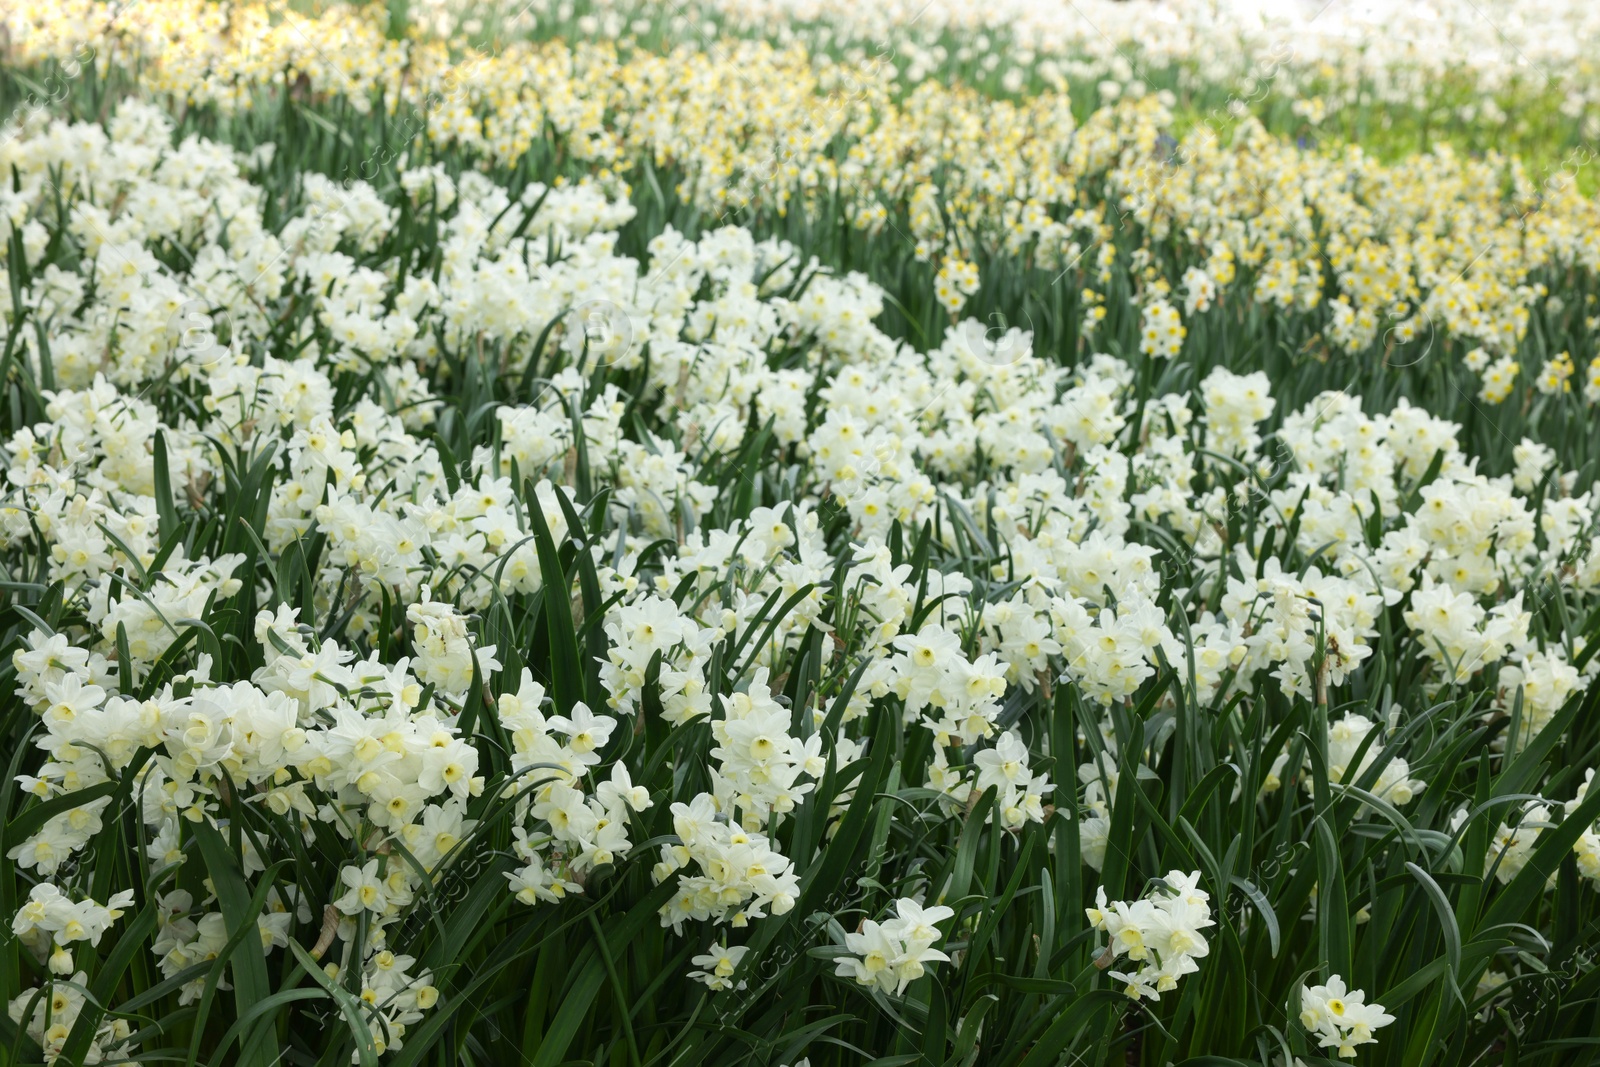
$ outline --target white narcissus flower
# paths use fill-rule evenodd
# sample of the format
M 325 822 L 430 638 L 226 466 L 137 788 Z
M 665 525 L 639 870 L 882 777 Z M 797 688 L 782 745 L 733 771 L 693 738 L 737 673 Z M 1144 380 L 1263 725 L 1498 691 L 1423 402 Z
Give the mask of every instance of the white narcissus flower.
M 1140 351 L 1154 359 L 1173 359 L 1181 349 L 1187 333 L 1178 310 L 1158 297 L 1146 305 L 1143 312 L 1140 336 Z
M 711 945 L 705 954 L 694 956 L 691 961 L 699 970 L 690 971 L 688 977 L 701 981 L 715 992 L 732 988 L 743 989 L 747 983 L 740 982 L 736 985 L 732 982 L 731 977 L 748 950 L 748 946 L 733 946 Z
M 1199 971 L 1198 961 L 1209 955 L 1209 946 L 1201 931 L 1215 924 L 1210 912 L 1208 893 L 1198 887 L 1199 874 L 1174 871 L 1156 883 L 1145 897 L 1131 902 L 1109 901 L 1103 886 L 1097 890 L 1096 905 L 1086 912 L 1090 925 L 1109 939 L 1099 965 L 1108 966 L 1122 957 L 1141 965 L 1136 969 L 1110 971 L 1110 976 L 1122 983 L 1123 990 L 1131 999 L 1155 999 L 1176 987 L 1179 977 Z
M 836 964 L 836 974 L 851 978 L 859 984 L 897 995 L 925 972 L 927 963 L 950 960 L 946 954 L 931 947 L 942 936 L 935 925 L 954 916 L 953 909 L 943 906 L 925 908 L 909 898 L 902 898 L 896 902 L 897 917 L 881 923 L 867 919 L 859 931 L 846 934 L 846 947 L 852 955 L 840 957 Z
M 380 859 L 373 858 L 360 867 L 348 866 L 341 870 L 340 881 L 346 888 L 346 893 L 333 903 L 345 915 L 356 915 L 363 911 L 382 914 L 389 905 L 385 882 L 379 875 Z
M 1355 1058 L 1358 1045 L 1376 1042 L 1374 1031 L 1393 1022 L 1394 1017 L 1386 1013 L 1380 1003 L 1367 1004 L 1362 990 L 1349 990 L 1340 975 L 1332 975 L 1324 985 L 1302 987 L 1300 1022 L 1319 1039 L 1319 1047 L 1336 1049 L 1341 1058 Z
M 1262 440 L 1255 427 L 1271 415 L 1274 405 L 1271 395 L 1271 384 L 1265 373 L 1259 371 L 1240 376 L 1218 366 L 1200 385 L 1205 408 L 1203 420 L 1213 448 L 1221 452 L 1232 455 L 1251 455 Z

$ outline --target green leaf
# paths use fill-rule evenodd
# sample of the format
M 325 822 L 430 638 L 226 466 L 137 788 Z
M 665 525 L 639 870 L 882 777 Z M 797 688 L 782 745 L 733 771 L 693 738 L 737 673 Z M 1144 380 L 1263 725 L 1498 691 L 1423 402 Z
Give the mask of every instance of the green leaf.
M 1444 938 L 1450 988 L 1459 1001 L 1461 995 L 1457 982 L 1460 974 L 1462 959 L 1461 935 L 1454 911 L 1444 891 L 1428 872 L 1414 863 L 1407 861 L 1404 867 L 1421 885 L 1439 920 Z
M 361 1005 L 350 993 L 328 977 L 317 962 L 299 942 L 291 939 L 288 946 L 301 966 L 312 979 L 337 1006 L 345 1019 L 355 1046 L 355 1051 L 360 1067 L 377 1067 L 379 1060 L 369 1027 L 363 1018 Z M 249 1010 L 249 1005 L 241 1004 L 241 1016 Z
M 583 692 L 583 679 L 570 600 L 570 588 L 541 508 L 535 506 L 528 509 L 530 521 L 533 527 L 543 586 L 543 602 L 551 650 L 550 678 L 552 694 L 558 714 L 569 714 L 575 705 L 581 701 Z
M 1317 859 L 1318 889 L 1316 910 L 1320 957 L 1329 974 L 1342 975 L 1348 979 L 1352 976 L 1351 959 L 1350 919 L 1343 865 L 1333 833 L 1326 820 L 1319 815 L 1313 822 Z
M 261 888 L 253 896 L 243 877 L 228 845 L 214 826 L 203 821 L 192 825 L 195 839 L 219 903 L 232 944 L 236 944 L 232 966 L 235 1003 L 240 1014 L 271 995 L 264 952 L 258 932 L 256 920 L 271 878 L 263 878 Z M 248 1037 L 243 1038 L 237 1063 L 244 1067 L 270 1067 L 273 1061 L 266 1043 Z M 219 971 L 223 961 L 219 958 L 216 966 Z
M 158 517 L 158 531 L 163 540 L 175 534 L 179 528 L 179 521 L 173 499 L 169 459 L 165 433 L 159 430 L 154 435 L 153 471 L 155 500 Z
M 1267 928 L 1270 945 L 1271 958 L 1277 959 L 1280 946 L 1280 926 L 1275 912 L 1267 898 L 1258 887 L 1248 880 L 1234 875 L 1229 881 L 1244 893 L 1261 917 Z

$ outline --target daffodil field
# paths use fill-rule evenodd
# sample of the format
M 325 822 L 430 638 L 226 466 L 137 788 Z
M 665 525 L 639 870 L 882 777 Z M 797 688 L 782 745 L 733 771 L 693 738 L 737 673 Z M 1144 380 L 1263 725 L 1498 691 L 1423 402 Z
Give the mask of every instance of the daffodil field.
M 1107 1067 L 1571 1065 L 1600 1061 L 1600 355 L 1599 6 L 1580 1 L 1444 0 L 1396 6 L 1091 0 L 683 0 L 0 0 L 0 761 L 1 1063 L 413 1067 Z

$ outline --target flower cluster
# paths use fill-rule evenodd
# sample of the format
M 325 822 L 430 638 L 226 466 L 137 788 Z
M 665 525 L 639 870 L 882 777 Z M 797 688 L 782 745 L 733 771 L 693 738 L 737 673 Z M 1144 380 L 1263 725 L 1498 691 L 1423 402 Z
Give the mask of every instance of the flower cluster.
M 1549 894 L 1600 887 L 1600 824 L 1568 723 L 1599 677 L 1600 521 L 1591 465 L 1593 303 L 1550 292 L 1600 270 L 1600 206 L 1561 189 L 1535 196 L 1522 162 L 1439 150 L 1400 165 L 1294 145 L 1241 114 L 1233 143 L 1175 136 L 1177 98 L 1108 76 L 1099 107 L 1072 109 L 1064 85 L 1109 72 L 1041 52 L 1009 73 L 940 80 L 942 37 L 874 70 L 816 37 L 653 50 L 631 39 L 512 39 L 493 55 L 344 6 L 312 19 L 276 4 L 149 0 L 110 16 L 70 3 L 0 13 L 2 46 L 29 70 L 83 41 L 107 45 L 90 108 L 24 109 L 0 133 L 10 251 L 0 275 L 0 595 L 9 622 L 7 859 L 15 866 L 17 963 L 0 976 L 14 1023 L 52 1061 L 166 1056 L 145 1010 L 205 1012 L 243 1047 L 253 1025 L 215 994 L 250 1000 L 254 965 L 317 979 L 277 1003 L 277 1021 L 335 1002 L 358 1047 L 389 1055 L 453 1031 L 493 968 L 530 958 L 541 982 L 577 933 L 594 939 L 576 982 L 615 998 L 644 969 L 654 998 L 769 990 L 762 967 L 818 958 L 886 1007 L 937 963 L 1057 979 L 1098 952 L 1056 936 L 1063 868 L 1134 886 L 1227 825 L 1303 833 L 1319 817 L 1350 830 L 1343 869 L 1388 893 L 1403 862 L 1458 862 L 1427 850 L 1458 831 L 1494 893 L 1552 860 L 1550 828 L 1564 826 L 1581 880 L 1550 878 Z M 1223 841 L 1211 893 L 1181 870 L 1087 912 L 1122 991 L 1152 1003 L 1206 966 L 1213 925 L 1268 956 L 1235 891 L 1303 909 L 1308 880 Z M 340 180 L 264 140 L 267 114 L 322 129 L 328 113 L 405 147 Z M 1345 1056 L 1391 1019 L 1334 979 L 1305 991 L 1304 1027 Z M 114 959 L 140 987 L 130 1007 L 101 1001 Z M 1009 903 L 978 915 L 966 942 L 948 924 L 975 899 Z M 1404 362 L 1431 343 L 1466 355 L 1422 372 Z M 1512 776 L 1514 802 L 1449 809 Z M 1341 111 L 1332 92 L 1297 117 L 1326 128 Z M 1024 328 L 981 308 L 1048 308 Z M 1472 392 L 1507 406 L 1486 426 Z M 1119 827 L 1152 842 L 1117 854 Z M 1397 808 L 1418 832 L 1388 833 Z
M 106 931 L 135 900 L 132 890 L 120 892 L 103 906 L 90 899 L 74 902 L 52 883 L 44 882 L 33 886 L 28 902 L 20 908 L 13 920 L 11 931 L 41 959 L 47 955 L 51 972 L 58 975 L 69 975 L 75 970 L 69 946 L 75 941 L 85 941 L 97 946 Z
M 1107 936 L 1106 950 L 1097 965 L 1112 966 L 1121 958 L 1139 966 L 1128 971 L 1109 971 L 1129 998 L 1159 1000 L 1160 994 L 1175 989 L 1179 978 L 1200 970 L 1198 960 L 1208 956 L 1210 948 L 1201 931 L 1213 925 L 1208 893 L 1199 888 L 1199 873 L 1170 872 L 1143 897 L 1132 902 L 1108 901 L 1103 886 L 1097 892 L 1095 907 L 1086 910 L 1091 927 Z
M 850 954 L 839 958 L 836 965 L 836 974 L 885 993 L 898 994 L 924 973 L 929 962 L 949 961 L 949 956 L 933 947 L 943 936 L 937 925 L 955 916 L 953 909 L 944 906 L 924 907 L 910 898 L 901 898 L 895 903 L 896 917 L 881 923 L 871 919 L 863 921 L 860 931 L 845 934 L 845 946 Z
M 1302 987 L 1300 1022 L 1318 1038 L 1320 1048 L 1335 1048 L 1341 1058 L 1355 1058 L 1357 1046 L 1376 1042 L 1374 1031 L 1395 1021 L 1394 1017 L 1386 1013 L 1381 1004 L 1365 1002 L 1365 994 L 1360 990 L 1349 990 L 1340 975 L 1332 975 L 1326 984 Z
M 1327 123 L 1333 101 L 1407 107 L 1424 132 L 1447 113 L 1470 123 L 1444 86 L 1461 77 L 1476 97 L 1527 66 L 1578 74 L 1527 112 L 1560 116 L 1579 145 L 1600 131 L 1600 76 L 1586 59 L 1528 60 L 1595 27 L 1592 10 L 1568 0 L 1559 16 L 1573 31 L 1506 38 L 1498 29 L 1527 21 L 1483 17 L 1471 0 L 1451 0 L 1449 16 L 1413 20 L 1403 41 L 1443 40 L 1390 55 L 1340 18 L 1240 20 L 1233 6 L 1202 16 L 1097 0 L 1091 13 L 1051 4 L 942 5 L 876 26 L 848 5 L 824 4 L 828 17 L 776 46 L 753 28 L 780 0 L 731 11 L 718 0 L 689 5 L 740 34 L 698 54 L 633 47 L 621 12 L 572 20 L 572 4 L 543 0 L 517 13 L 542 29 L 456 62 L 469 41 L 416 33 L 397 39 L 367 10 L 338 8 L 311 19 L 276 1 L 237 4 L 237 16 L 220 20 L 198 0 L 159 0 L 101 19 L 94 0 L 16 4 L 4 22 L 11 60 L 22 66 L 94 53 L 127 57 L 145 89 L 236 112 L 273 93 L 347 97 L 358 114 L 399 107 L 419 141 L 510 169 L 525 161 L 548 129 L 611 190 L 650 164 L 682 168 L 680 190 L 710 217 L 775 216 L 840 208 L 851 226 L 868 235 L 897 231 L 912 262 L 940 264 L 927 278 L 938 308 L 956 316 L 985 283 L 979 264 L 1000 255 L 1075 276 L 1091 324 L 1103 317 L 1105 293 L 1124 284 L 1140 295 L 1139 348 L 1159 358 L 1177 354 L 1196 319 L 1248 305 L 1316 330 L 1316 348 L 1387 361 L 1398 344 L 1429 353 L 1437 337 L 1458 340 L 1488 402 L 1506 401 L 1517 378 L 1517 351 L 1541 314 L 1583 330 L 1594 302 L 1565 304 L 1537 279 L 1545 270 L 1596 269 L 1595 208 L 1575 179 L 1588 150 L 1546 167 L 1443 150 L 1385 167 L 1366 154 L 1323 153 L 1268 133 L 1261 121 L 1288 109 L 1297 116 L 1292 133 Z M 190 368 L 224 360 L 238 345 L 215 340 L 242 325 L 264 326 L 260 302 L 301 286 L 341 367 L 362 368 L 438 343 L 416 312 L 439 296 L 439 279 L 416 279 L 398 299 L 376 299 L 374 268 L 351 259 L 381 247 L 403 216 L 364 180 L 303 179 L 304 216 L 278 234 L 266 233 L 242 172 L 272 162 L 269 145 L 240 160 L 193 141 L 159 181 L 77 212 L 74 231 L 119 263 L 117 284 L 92 287 L 61 271 L 37 297 L 40 313 L 83 308 L 53 347 L 65 381 L 85 380 L 107 351 L 116 381 L 142 380 L 176 354 Z M 537 181 L 504 206 L 470 168 L 458 181 L 431 162 L 398 174 L 409 214 L 462 210 L 478 222 L 462 241 L 549 234 L 526 216 L 552 189 Z M 649 307 L 615 299 L 627 281 L 615 276 L 567 303 L 579 328 L 564 333 L 566 351 L 592 362 L 632 366 L 645 348 Z M 485 293 L 452 308 L 492 308 L 490 339 L 552 307 L 504 297 L 528 276 L 503 268 L 471 272 Z M 142 241 L 220 232 L 225 217 L 228 249 L 201 262 L 192 287 L 180 286 Z M 632 212 L 591 197 L 544 213 L 576 237 L 577 268 L 597 249 L 590 237 Z M 1184 94 L 1224 86 L 1229 136 L 1177 109 L 1178 93 L 1148 88 L 1155 70 L 1173 76 Z M 1546 362 L 1528 390 L 1577 392 L 1578 365 L 1566 354 Z M 939 26 L 993 24 L 976 46 L 950 54 Z M 162 123 L 119 119 L 117 140 L 159 144 Z M 643 25 L 700 43 L 685 13 L 643 17 Z M 1096 84 L 1097 111 L 1078 122 L 1067 83 Z M 23 220 L 24 249 L 50 245 L 38 220 Z M 1140 247 L 1119 255 L 1116 233 L 1136 223 Z M 78 157 L 105 147 L 94 134 L 72 133 Z M 884 34 L 902 42 L 904 62 L 883 61 Z M 437 23 L 456 25 L 456 4 L 438 0 Z M 49 109 L 34 109 L 19 132 L 46 124 Z M 929 74 L 947 68 L 988 91 Z M 1296 107 L 1252 107 L 1282 92 Z M 312 254 L 300 267 L 285 262 L 293 249 Z

